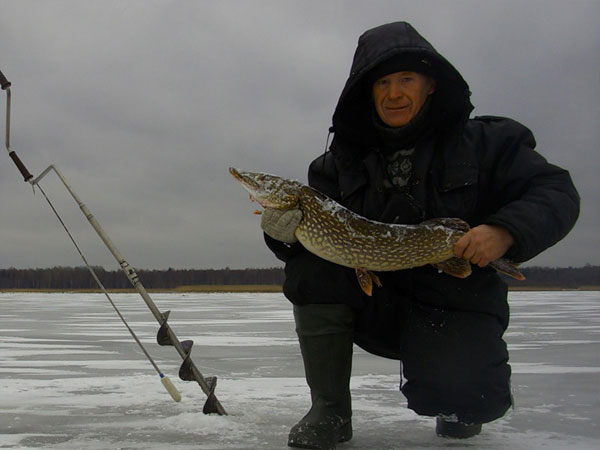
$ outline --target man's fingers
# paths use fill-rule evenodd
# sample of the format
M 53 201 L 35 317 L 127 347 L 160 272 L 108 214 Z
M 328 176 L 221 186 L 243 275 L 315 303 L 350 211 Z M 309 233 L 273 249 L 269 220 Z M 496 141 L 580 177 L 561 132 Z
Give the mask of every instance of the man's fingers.
M 472 262 L 476 262 L 473 260 L 476 255 L 476 249 L 475 247 L 471 242 L 470 245 L 464 250 L 462 258 L 468 260 Z
M 454 253 L 456 257 L 461 258 L 465 258 L 464 253 L 465 251 L 468 247 L 470 242 L 470 238 L 471 238 L 469 233 L 467 233 L 461 237 L 456 243 L 454 247 Z
M 475 264 L 480 267 L 486 267 L 489 262 L 486 258 L 479 255 L 475 255 L 471 260 L 471 263 Z
M 455 256 L 469 261 L 474 264 L 484 267 L 488 262 L 485 256 L 483 247 L 481 241 L 475 236 L 473 231 L 471 230 L 460 238 L 455 245 L 454 250 Z
M 480 225 L 470 230 L 456 242 L 454 249 L 455 256 L 465 259 L 481 267 L 485 267 L 492 261 L 501 257 L 513 243 L 513 238 L 506 230 L 500 227 L 485 225 Z

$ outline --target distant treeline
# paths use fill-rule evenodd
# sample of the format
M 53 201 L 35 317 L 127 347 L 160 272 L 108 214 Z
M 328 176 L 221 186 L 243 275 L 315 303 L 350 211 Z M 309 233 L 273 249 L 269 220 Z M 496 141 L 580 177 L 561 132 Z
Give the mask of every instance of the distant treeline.
M 192 269 L 174 269 L 170 268 L 166 270 L 151 270 L 135 269 L 145 289 L 172 289 L 180 286 L 207 285 L 282 285 L 284 276 L 282 268 L 252 269 L 208 269 L 204 270 Z M 55 267 L 38 269 L 0 269 L 0 289 L 97 289 L 97 285 L 86 267 Z M 129 281 L 120 270 L 108 271 L 101 267 L 92 267 L 106 289 L 127 289 L 132 287 Z
M 284 278 L 283 268 L 249 269 L 169 269 L 167 270 L 136 270 L 143 285 L 149 289 L 171 289 L 182 286 L 211 285 L 282 285 Z M 0 269 L 0 289 L 96 289 L 97 286 L 86 267 L 55 267 L 35 269 Z M 583 267 L 573 268 L 523 267 L 522 271 L 526 278 L 525 282 L 502 276 L 510 286 L 519 287 L 577 288 L 589 286 L 600 286 L 600 266 L 587 265 Z M 100 267 L 93 267 L 103 285 L 108 289 L 127 289 L 132 287 L 120 270 L 107 271 Z
M 600 286 L 600 266 L 586 265 L 582 267 L 553 268 L 549 267 L 524 267 L 520 269 L 526 279 L 522 281 L 516 280 L 507 276 L 501 275 L 510 287 L 540 287 L 563 288 L 575 289 L 576 288 L 594 286 Z

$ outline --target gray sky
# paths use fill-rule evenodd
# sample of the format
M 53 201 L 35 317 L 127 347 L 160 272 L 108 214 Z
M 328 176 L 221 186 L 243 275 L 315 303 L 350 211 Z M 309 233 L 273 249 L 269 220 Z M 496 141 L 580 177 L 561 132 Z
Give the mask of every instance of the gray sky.
M 306 182 L 307 163 L 323 152 L 333 110 L 346 79 L 359 35 L 368 28 L 397 20 L 407 20 L 461 71 L 473 91 L 474 115 L 492 114 L 512 117 L 534 130 L 540 154 L 570 171 L 583 200 L 580 220 L 568 238 L 531 261 L 530 265 L 571 266 L 600 263 L 600 194 L 598 178 L 600 174 L 600 1 L 557 0 L 369 1 L 158 1 L 0 0 L 0 68 L 13 84 L 11 146 L 35 176 L 51 163 L 57 165 L 129 262 L 137 268 L 222 268 L 269 267 L 281 265 L 264 246 L 258 218 L 250 213 L 256 208 L 226 170 L 230 166 L 274 173 Z M 0 158 L 0 268 L 78 266 L 82 262 L 40 193 L 33 194 L 4 151 Z M 41 182 L 92 264 L 117 269 L 117 265 L 54 175 Z M 2 91 L 0 119 L 4 125 L 5 95 Z

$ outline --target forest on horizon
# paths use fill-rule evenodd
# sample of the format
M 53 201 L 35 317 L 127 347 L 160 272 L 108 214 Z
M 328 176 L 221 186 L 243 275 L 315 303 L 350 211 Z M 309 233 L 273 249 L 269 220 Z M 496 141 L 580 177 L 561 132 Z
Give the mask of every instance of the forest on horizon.
M 177 269 L 155 270 L 135 269 L 143 285 L 148 289 L 173 289 L 184 286 L 215 285 L 282 285 L 284 278 L 283 268 L 276 268 L 220 269 Z M 66 267 L 58 266 L 52 268 L 18 269 L 14 268 L 0 269 L 0 289 L 97 289 L 97 285 L 86 267 Z M 587 265 L 582 267 L 555 268 L 547 267 L 524 267 L 520 269 L 526 278 L 523 282 L 501 275 L 511 287 L 540 287 L 574 289 L 585 287 L 600 286 L 600 266 Z M 102 267 L 93 267 L 103 285 L 108 289 L 131 289 L 131 283 L 120 270 L 107 271 Z

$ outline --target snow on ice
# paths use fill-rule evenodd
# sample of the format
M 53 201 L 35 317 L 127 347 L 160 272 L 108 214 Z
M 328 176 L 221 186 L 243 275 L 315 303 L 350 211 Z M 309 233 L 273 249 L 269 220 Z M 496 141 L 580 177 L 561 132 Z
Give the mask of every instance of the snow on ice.
M 279 294 L 157 294 L 152 296 L 162 311 L 172 310 L 169 322 L 180 339 L 194 339 L 193 360 L 205 376 L 218 375 L 217 395 L 229 416 L 204 415 L 201 411 L 205 398 L 199 386 L 176 379 L 180 360 L 173 347 L 160 347 L 154 342 L 158 326 L 137 294 L 119 294 L 112 297 L 160 367 L 178 387 L 184 400 L 175 404 L 163 389 L 158 377 L 102 294 L 18 294 L 0 293 L 0 375 L 3 381 L 0 399 L 0 448 L 17 449 L 249 449 L 285 449 L 288 430 L 310 406 L 289 303 Z M 506 338 L 510 348 L 516 408 L 500 420 L 485 426 L 481 435 L 466 441 L 447 440 L 436 437 L 432 418 L 420 417 L 408 410 L 399 388 L 398 362 L 372 356 L 356 348 L 352 381 L 355 439 L 338 447 L 342 449 L 550 449 L 600 449 L 599 415 L 600 409 L 600 292 L 510 292 L 512 319 Z

